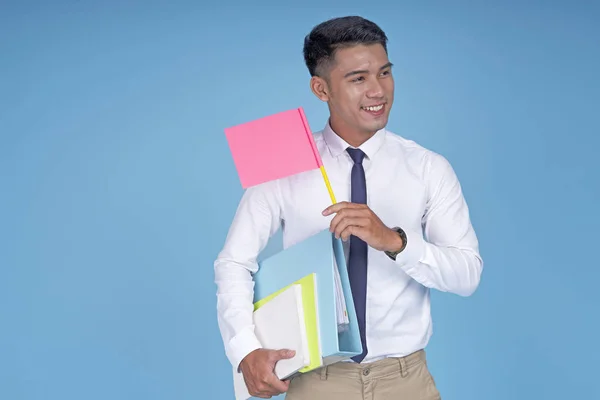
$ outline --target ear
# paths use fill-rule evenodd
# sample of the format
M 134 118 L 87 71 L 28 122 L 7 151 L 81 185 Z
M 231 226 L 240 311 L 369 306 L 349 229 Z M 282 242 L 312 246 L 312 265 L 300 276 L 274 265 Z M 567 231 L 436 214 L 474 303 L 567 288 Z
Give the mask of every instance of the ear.
M 329 101 L 330 97 L 330 91 L 327 82 L 322 77 L 312 76 L 310 82 L 311 91 L 321 100 L 325 102 Z

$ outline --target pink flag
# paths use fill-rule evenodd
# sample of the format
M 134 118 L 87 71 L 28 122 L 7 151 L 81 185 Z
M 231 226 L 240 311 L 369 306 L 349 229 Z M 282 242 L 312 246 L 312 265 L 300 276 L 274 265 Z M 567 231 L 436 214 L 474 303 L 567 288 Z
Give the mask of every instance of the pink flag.
M 286 177 L 295 174 L 322 167 L 322 162 L 314 141 L 313 136 L 302 108 L 285 111 L 225 129 L 226 136 L 243 189 L 269 181 Z

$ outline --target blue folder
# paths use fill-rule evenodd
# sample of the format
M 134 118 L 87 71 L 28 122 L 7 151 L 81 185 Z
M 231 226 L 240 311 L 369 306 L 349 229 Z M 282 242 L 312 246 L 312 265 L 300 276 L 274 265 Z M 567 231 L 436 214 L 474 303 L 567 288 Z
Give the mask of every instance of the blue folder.
M 259 300 L 300 279 L 310 273 L 316 273 L 317 277 L 318 315 L 323 365 L 328 365 L 349 358 L 362 352 L 362 347 L 356 314 L 341 239 L 337 239 L 329 230 L 324 230 L 296 244 L 269 256 L 259 261 L 259 270 L 254 276 L 255 285 L 254 290 L 254 302 Z M 336 263 L 339 270 L 349 321 L 348 329 L 342 332 L 338 332 L 336 313 L 334 270 Z

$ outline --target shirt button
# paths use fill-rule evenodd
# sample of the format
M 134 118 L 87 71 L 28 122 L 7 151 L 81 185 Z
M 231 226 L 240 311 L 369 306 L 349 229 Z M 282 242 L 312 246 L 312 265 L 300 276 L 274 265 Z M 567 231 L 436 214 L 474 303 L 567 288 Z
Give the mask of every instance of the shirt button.
M 365 375 L 365 376 L 369 375 L 370 371 L 368 368 L 363 370 L 363 375 Z

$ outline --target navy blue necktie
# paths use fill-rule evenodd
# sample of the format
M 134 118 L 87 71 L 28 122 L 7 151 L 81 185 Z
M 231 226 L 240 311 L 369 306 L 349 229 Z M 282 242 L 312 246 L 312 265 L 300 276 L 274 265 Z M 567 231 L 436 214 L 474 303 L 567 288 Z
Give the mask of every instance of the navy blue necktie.
M 365 329 L 366 307 L 367 273 L 367 260 L 368 248 L 367 243 L 355 236 L 351 236 L 348 266 L 349 277 L 360 333 L 363 349 L 363 353 L 352 358 L 356 362 L 361 362 L 367 354 L 366 334 Z M 366 204 L 367 200 L 366 182 L 364 169 L 362 163 L 366 153 L 359 149 L 348 148 L 347 151 L 354 162 L 351 173 L 351 202 L 354 203 Z

